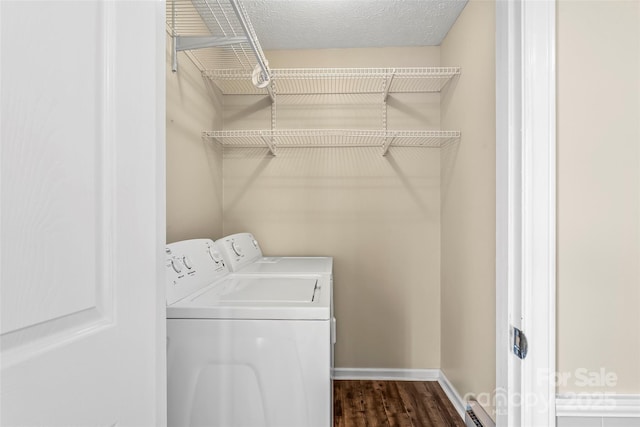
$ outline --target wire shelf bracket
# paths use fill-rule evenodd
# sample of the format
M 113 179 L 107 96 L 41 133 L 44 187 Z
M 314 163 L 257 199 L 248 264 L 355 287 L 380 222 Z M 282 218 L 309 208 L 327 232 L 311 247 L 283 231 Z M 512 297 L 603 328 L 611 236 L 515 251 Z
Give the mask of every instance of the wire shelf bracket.
M 263 135 L 260 136 L 260 137 L 268 148 L 269 148 L 271 154 L 275 157 L 276 155 L 276 149 L 271 139 Z
M 384 86 L 383 101 L 386 102 L 389 95 L 389 92 L 395 76 L 395 68 L 391 73 L 387 80 L 385 80 Z
M 389 148 L 396 138 L 394 134 L 393 136 L 384 138 L 385 140 L 382 149 L 382 156 L 386 156 L 387 153 Z
M 175 36 L 174 52 L 199 49 L 210 47 L 215 47 L 228 46 L 247 42 L 247 37 L 227 37 L 205 36 Z M 172 71 L 177 71 L 177 67 L 176 69 Z

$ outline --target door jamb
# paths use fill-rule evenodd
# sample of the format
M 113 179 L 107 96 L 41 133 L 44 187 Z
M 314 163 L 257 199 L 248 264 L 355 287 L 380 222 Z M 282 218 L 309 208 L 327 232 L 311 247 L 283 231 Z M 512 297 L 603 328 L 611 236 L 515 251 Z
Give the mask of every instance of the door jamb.
M 496 5 L 496 262 L 496 419 L 498 427 L 513 425 L 515 419 L 522 426 L 555 425 L 556 312 L 556 147 L 555 0 L 497 0 Z M 511 353 L 511 332 L 514 325 L 521 327 L 527 335 L 530 346 L 527 358 L 522 362 Z M 521 309 L 521 318 L 512 319 L 511 315 Z

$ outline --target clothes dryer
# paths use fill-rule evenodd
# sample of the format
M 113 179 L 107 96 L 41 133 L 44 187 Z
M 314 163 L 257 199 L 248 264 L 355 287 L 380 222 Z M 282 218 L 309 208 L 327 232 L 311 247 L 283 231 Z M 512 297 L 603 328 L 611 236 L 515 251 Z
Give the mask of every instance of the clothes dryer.
M 215 240 L 226 263 L 232 272 L 247 274 L 320 274 L 332 276 L 333 272 L 333 257 L 283 256 L 268 257 L 264 256 L 257 240 L 251 233 L 238 233 Z
M 206 426 L 211 427 L 330 427 L 332 422 L 331 405 L 331 335 L 330 308 L 331 294 L 330 279 L 325 275 L 283 276 L 241 276 L 230 273 L 212 240 L 196 239 L 169 244 L 166 249 L 167 263 L 168 409 L 168 427 Z
M 331 298 L 330 304 L 331 328 L 331 375 L 333 378 L 333 371 L 335 364 L 335 354 L 334 347 L 337 340 L 337 321 L 334 314 L 333 297 L 333 257 L 325 257 L 285 256 L 265 257 L 256 238 L 250 233 L 245 232 L 231 235 L 216 240 L 216 244 L 228 268 L 237 275 L 251 276 L 256 275 L 266 276 L 271 275 L 321 275 L 329 278 Z

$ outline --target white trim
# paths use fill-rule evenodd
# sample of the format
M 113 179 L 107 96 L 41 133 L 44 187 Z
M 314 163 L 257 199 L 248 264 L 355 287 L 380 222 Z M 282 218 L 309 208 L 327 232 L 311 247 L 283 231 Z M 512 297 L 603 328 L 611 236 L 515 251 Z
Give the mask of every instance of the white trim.
M 515 186 L 509 180 L 512 175 L 509 171 L 509 145 L 511 104 L 509 96 L 514 74 L 513 67 L 517 64 L 512 58 L 510 38 L 515 32 L 512 26 L 520 23 L 509 18 L 513 11 L 513 5 L 504 1 L 496 1 L 496 8 L 496 389 L 506 392 L 509 388 L 509 331 L 510 296 L 509 291 L 509 273 L 513 274 L 513 268 L 509 268 L 510 254 L 514 254 L 509 239 L 514 237 L 509 226 L 513 223 L 512 216 L 510 189 Z M 496 399 L 496 421 L 499 426 L 509 426 L 507 403 L 506 399 Z
M 620 417 L 633 418 L 640 418 L 640 394 L 585 393 L 578 393 L 574 394 L 559 394 L 556 398 L 556 413 L 558 417 L 595 417 L 616 418 Z
M 499 0 L 496 4 L 496 300 L 496 393 L 506 393 L 505 397 L 497 400 L 497 423 L 498 427 L 555 425 L 555 385 L 551 373 L 555 372 L 555 117 L 555 0 L 536 1 L 524 0 Z M 510 334 L 513 326 L 523 329 L 528 338 L 529 354 L 522 362 L 511 354 Z M 520 406 L 519 402 L 533 402 L 539 403 Z
M 156 208 L 156 271 L 157 283 L 163 283 L 166 279 L 165 253 L 166 243 L 166 105 L 166 88 L 167 84 L 166 69 L 166 29 L 165 2 L 157 1 L 155 5 L 156 21 L 156 97 L 155 101 L 156 107 Z M 166 286 L 156 286 L 156 376 L 155 380 L 156 396 L 156 417 L 155 426 L 167 426 L 167 344 L 166 321 Z
M 522 141 L 523 213 L 522 217 L 523 251 L 522 280 L 523 326 L 530 345 L 529 354 L 522 365 L 522 395 L 527 402 L 536 401 L 538 405 L 524 404 L 522 410 L 522 426 L 555 425 L 555 375 L 549 375 L 555 372 L 556 342 L 556 267 L 555 263 L 556 253 L 556 138 L 555 23 L 555 0 L 523 1 L 522 6 L 522 96 L 523 130 Z
M 397 369 L 375 368 L 334 368 L 333 375 L 334 379 L 339 380 L 393 380 L 400 381 L 404 380 L 423 381 L 436 381 L 440 378 L 441 372 L 439 369 Z
M 440 376 L 438 382 L 447 396 L 462 419 L 464 420 L 467 406 L 466 402 L 462 398 L 446 376 L 443 371 L 440 371 Z

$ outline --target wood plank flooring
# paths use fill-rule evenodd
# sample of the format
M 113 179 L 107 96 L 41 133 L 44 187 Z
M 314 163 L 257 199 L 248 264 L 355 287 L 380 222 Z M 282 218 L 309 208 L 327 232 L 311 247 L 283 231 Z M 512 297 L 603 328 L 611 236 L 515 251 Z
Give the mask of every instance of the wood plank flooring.
M 334 385 L 334 427 L 343 427 L 465 427 L 462 420 L 440 386 L 437 382 L 407 381 L 376 381 L 354 380 L 335 380 Z

